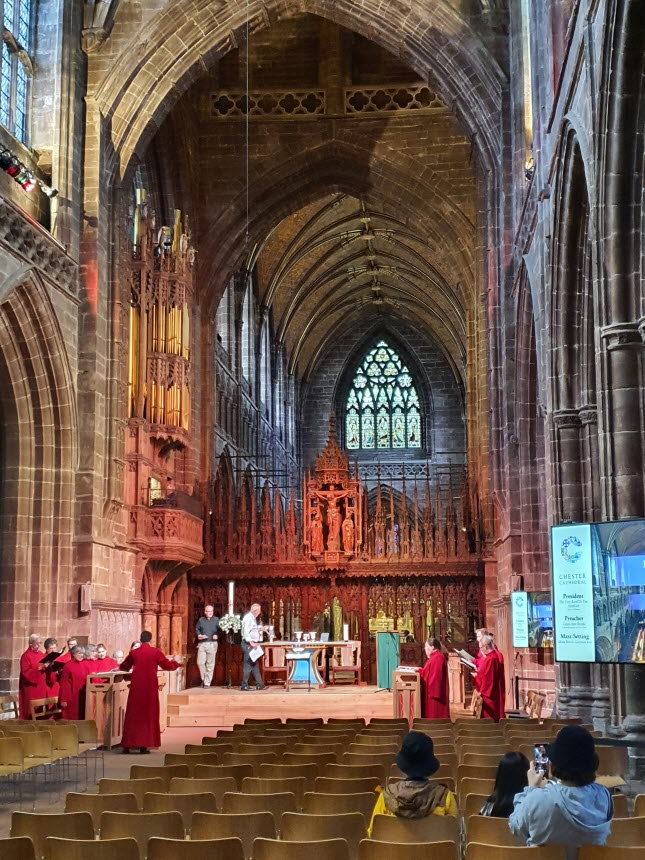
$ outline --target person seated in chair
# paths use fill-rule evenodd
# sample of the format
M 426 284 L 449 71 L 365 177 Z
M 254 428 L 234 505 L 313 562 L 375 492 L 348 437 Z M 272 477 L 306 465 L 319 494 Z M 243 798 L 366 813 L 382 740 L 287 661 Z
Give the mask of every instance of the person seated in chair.
M 493 791 L 480 811 L 479 815 L 486 816 L 508 818 L 513 811 L 514 798 L 524 790 L 528 784 L 529 761 L 523 753 L 517 752 L 510 752 L 503 755 L 499 762 Z
M 457 816 L 457 807 L 454 795 L 446 785 L 428 779 L 440 768 L 440 763 L 434 755 L 433 741 L 430 737 L 420 732 L 411 731 L 405 737 L 395 760 L 397 766 L 405 775 L 404 779 L 378 790 L 379 794 L 372 815 L 368 834 L 371 835 L 372 826 L 375 816 L 380 814 L 391 815 L 407 819 L 420 819 L 430 815 Z
M 552 781 L 545 781 L 544 775 L 531 764 L 528 773 L 528 787 L 515 797 L 513 812 L 509 819 L 509 827 L 514 836 L 529 846 L 556 845 L 566 847 L 567 860 L 576 860 L 577 848 L 584 845 L 604 845 L 609 834 L 613 812 L 612 798 L 607 788 L 595 782 L 598 761 L 593 738 L 589 732 L 580 726 L 565 726 L 558 734 L 554 742 L 547 747 Z

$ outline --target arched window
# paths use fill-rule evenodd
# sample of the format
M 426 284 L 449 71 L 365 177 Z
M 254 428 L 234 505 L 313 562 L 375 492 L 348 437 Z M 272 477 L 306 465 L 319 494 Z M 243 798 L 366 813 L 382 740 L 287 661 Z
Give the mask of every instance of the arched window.
M 346 444 L 348 449 L 400 449 L 421 447 L 421 426 L 419 397 L 410 373 L 394 349 L 381 339 L 368 353 L 355 374 L 347 399 L 346 408 Z
M 28 120 L 30 96 L 30 86 L 33 69 L 31 57 L 32 41 L 32 0 L 0 0 L 0 18 L 2 22 L 2 52 L 0 56 L 0 123 L 7 128 L 10 133 L 24 144 L 28 144 Z

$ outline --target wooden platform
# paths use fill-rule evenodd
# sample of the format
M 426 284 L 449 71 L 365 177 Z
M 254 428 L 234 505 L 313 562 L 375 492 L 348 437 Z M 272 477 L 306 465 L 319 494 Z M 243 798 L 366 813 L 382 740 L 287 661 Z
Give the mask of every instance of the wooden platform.
M 199 688 L 168 696 L 168 726 L 190 726 L 229 727 L 236 723 L 243 722 L 245 718 L 310 718 L 393 717 L 392 692 L 378 691 L 375 686 L 331 686 L 320 690 L 292 689 L 287 693 L 283 687 L 268 688 L 262 691 L 243 692 L 235 688 L 213 687 L 207 690 Z

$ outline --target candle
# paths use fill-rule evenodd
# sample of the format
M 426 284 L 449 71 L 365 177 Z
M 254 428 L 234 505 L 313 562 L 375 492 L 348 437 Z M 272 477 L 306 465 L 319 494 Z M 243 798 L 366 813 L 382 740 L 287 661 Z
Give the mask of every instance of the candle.
M 228 588 L 228 614 L 232 616 L 234 609 L 234 581 L 229 581 Z
M 343 641 L 349 641 L 349 624 L 343 624 Z

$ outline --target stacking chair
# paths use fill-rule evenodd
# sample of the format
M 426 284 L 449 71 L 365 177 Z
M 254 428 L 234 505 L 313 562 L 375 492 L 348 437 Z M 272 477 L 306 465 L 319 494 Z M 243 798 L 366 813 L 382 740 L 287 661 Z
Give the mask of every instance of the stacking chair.
M 612 794 L 612 799 L 614 814 L 614 818 L 625 818 L 629 817 L 628 805 L 626 796 L 618 793 Z
M 320 841 L 332 839 L 344 839 L 348 845 L 351 860 L 357 857 L 359 842 L 365 837 L 366 831 L 365 819 L 359 812 L 340 814 L 336 816 L 292 813 L 285 813 L 282 818 L 280 830 L 282 841 Z
M 642 847 L 645 857 L 645 817 L 640 816 L 638 817 L 614 819 L 611 825 L 611 832 L 606 841 L 607 846 L 618 848 L 621 847 Z
M 226 752 L 235 752 L 240 745 L 240 742 L 232 743 L 222 743 L 220 744 L 186 744 L 184 750 L 184 755 L 190 755 L 213 754 L 221 755 Z
M 319 754 L 332 754 L 337 757 L 345 751 L 342 744 L 327 744 L 323 742 L 315 744 L 309 744 L 299 743 L 294 746 L 292 752 L 300 755 Z
M 233 747 L 233 749 L 246 739 L 247 735 L 238 735 L 234 733 L 228 733 L 225 735 L 219 735 L 215 737 L 203 736 L 201 742 L 200 747 Z M 232 750 L 225 749 L 227 752 Z M 191 744 L 189 746 L 196 746 Z
M 135 839 L 129 838 L 104 840 L 98 841 L 50 837 L 46 839 L 45 854 L 45 860 L 116 860 L 140 860 L 139 848 Z
M 458 755 L 462 763 L 465 763 L 465 755 L 475 755 L 496 756 L 498 759 L 506 753 L 510 751 L 510 747 L 505 744 L 490 744 L 484 742 L 475 744 L 469 743 L 457 746 Z M 439 747 L 435 743 L 435 756 Z
M 278 761 L 278 755 L 267 750 L 267 752 L 261 752 L 253 754 L 227 753 L 223 755 L 221 764 L 228 765 L 235 765 L 246 764 L 254 767 L 266 763 Z M 286 756 L 282 756 L 283 763 L 286 763 Z
M 253 849 L 253 860 L 350 860 L 349 848 L 347 842 L 343 839 L 332 839 L 316 842 L 310 841 L 294 842 L 296 841 L 269 840 L 260 838 L 255 841 Z
M 342 779 L 361 779 L 374 778 L 378 780 L 378 784 L 384 784 L 385 780 L 385 768 L 381 765 L 356 765 L 334 764 L 327 764 L 323 771 L 322 776 L 331 778 Z
M 203 754 L 192 755 L 180 754 L 166 754 L 164 757 L 164 766 L 170 766 L 183 765 L 188 766 L 190 775 L 193 775 L 194 768 L 199 765 L 209 765 L 216 766 L 225 762 L 222 760 L 228 755 L 234 755 L 230 753 L 219 754 L 217 753 L 207 753 Z
M 227 793 L 223 796 L 222 811 L 226 813 L 243 814 L 257 812 L 271 812 L 276 822 L 280 822 L 283 812 L 297 812 L 297 802 L 294 793 L 261 794 Z
M 645 816 L 645 794 L 638 794 L 635 799 L 634 812 L 634 817 L 641 817 Z
M 332 794 L 353 794 L 364 793 L 375 790 L 380 785 L 380 780 L 376 777 L 371 777 L 359 779 L 351 779 L 327 777 L 323 776 L 316 779 L 314 785 L 314 789 L 316 793 Z
M 457 848 L 454 842 L 448 841 L 428 843 L 400 843 L 384 842 L 368 839 L 361 841 L 359 848 L 359 860 L 457 860 Z M 496 852 L 494 858 L 498 860 Z M 490 853 L 492 847 L 488 846 Z M 491 854 L 487 860 L 491 860 Z
M 94 827 L 91 815 L 87 812 L 78 812 L 66 814 L 45 814 L 21 812 L 12 812 L 10 837 L 25 836 L 32 840 L 37 860 L 43 857 L 45 852 L 45 841 L 47 837 L 51 836 L 69 839 L 79 839 L 94 840 Z
M 234 778 L 230 777 L 224 778 L 203 779 L 191 778 L 172 778 L 168 791 L 172 794 L 198 794 L 207 793 L 215 795 L 218 810 L 222 805 L 223 797 L 226 792 L 236 792 L 238 787 Z
M 268 812 L 260 812 L 241 814 L 216 814 L 195 812 L 193 816 L 191 831 L 191 841 L 220 839 L 239 838 L 242 843 L 245 860 L 250 860 L 255 839 L 260 838 L 274 839 L 276 835 L 276 827 L 273 815 Z
M 451 718 L 431 719 L 433 718 L 417 718 L 419 717 L 413 719 L 413 730 L 421 728 L 432 728 L 447 727 L 452 728 L 453 724 Z
M 195 811 L 215 813 L 219 811 L 215 795 L 211 793 L 193 793 L 189 794 L 183 793 L 174 794 L 166 793 L 147 793 L 144 797 L 143 813 L 157 813 L 178 811 L 181 815 L 185 832 L 189 833 L 191 828 L 192 816 Z
M 285 725 L 290 726 L 298 726 L 315 727 L 324 725 L 324 720 L 321 716 L 317 718 L 287 718 L 285 721 Z
M 250 777 L 254 775 L 254 765 L 246 763 L 237 765 L 229 764 L 216 766 L 208 765 L 195 765 L 192 776 L 197 779 L 207 779 L 230 778 L 234 779 L 239 790 L 241 788 L 242 780 L 246 777 Z
M 273 744 L 286 745 L 290 750 L 296 744 L 302 742 L 305 736 L 304 733 L 286 734 L 277 730 L 271 733 L 267 733 L 267 735 L 253 741 L 253 745 L 257 744 L 261 746 L 268 746 Z M 238 748 L 234 751 L 240 751 Z
M 489 845 L 517 847 L 522 844 L 511 833 L 508 824 L 508 819 L 475 814 L 466 819 L 466 842 L 484 843 Z
M 87 758 L 91 758 L 94 763 L 94 781 L 97 782 L 97 777 L 98 763 L 101 762 L 101 776 L 104 776 L 104 754 L 101 743 L 98 736 L 98 729 L 95 720 L 91 719 L 76 720 L 72 722 L 77 728 L 78 734 L 79 752 Z
M 99 794 L 112 794 L 125 793 L 134 794 L 137 800 L 137 806 L 140 811 L 143 807 L 144 797 L 147 792 L 153 792 L 160 793 L 164 791 L 165 785 L 163 780 L 159 778 L 141 779 L 120 779 L 102 778 L 99 782 Z
M 360 729 L 366 725 L 366 720 L 363 718 L 329 718 L 325 725 L 329 726 L 346 725 L 356 726 Z
M 620 777 L 624 780 L 628 773 L 628 753 L 626 747 L 615 747 L 596 744 L 595 750 L 599 760 L 599 765 L 597 771 L 598 776 L 616 776 Z
M 457 768 L 457 791 L 461 793 L 460 784 L 463 778 L 486 779 L 496 779 L 497 767 L 485 767 L 469 765 L 459 765 Z
M 301 777 L 305 779 L 307 785 L 310 785 L 312 790 L 315 778 L 319 775 L 319 767 L 314 764 L 281 764 L 266 764 L 260 765 L 257 769 L 257 776 L 261 778 L 278 779 L 289 779 L 295 777 Z M 336 765 L 326 765 L 325 769 L 332 767 L 336 767 Z
M 355 794 L 327 794 L 315 793 L 305 793 L 303 804 L 303 813 L 318 815 L 336 815 L 352 812 L 360 812 L 363 816 L 367 827 L 371 819 L 377 798 L 374 792 L 366 792 Z
M 467 827 L 468 821 L 471 816 L 479 814 L 489 795 L 471 794 L 464 796 L 462 792 L 459 796 L 460 807 Z
M 349 765 L 380 765 L 388 768 L 394 763 L 395 755 L 391 753 L 381 754 L 363 754 L 346 752 L 339 763 Z
M 255 740 L 251 743 L 240 743 L 234 753 L 242 755 L 253 755 L 260 754 L 264 752 L 273 753 L 279 758 L 287 751 L 289 745 L 284 741 L 279 738 L 271 737 L 273 738 L 260 738 Z M 297 741 L 293 748 L 297 747 L 298 741 Z
M 130 779 L 141 779 L 160 778 L 164 784 L 164 791 L 168 790 L 170 783 L 173 778 L 188 778 L 190 775 L 190 767 L 187 765 L 181 765 L 176 765 L 155 766 L 137 765 L 132 765 L 130 769 Z
M 567 855 L 565 847 L 552 845 L 534 847 L 518 846 L 494 846 L 472 842 L 466 846 L 465 860 L 491 860 L 494 856 L 494 860 L 543 860 L 566 860 Z M 579 849 L 578 860 L 582 858 L 581 852 L 586 849 Z M 609 860 L 609 858 L 603 858 L 603 860 Z
M 281 718 L 267 718 L 263 719 L 257 718 L 245 718 L 244 722 L 244 726 L 250 726 L 248 725 L 258 726 L 267 725 L 283 724 Z
M 407 843 L 438 842 L 450 842 L 459 843 L 459 822 L 458 817 L 430 815 L 424 818 L 411 820 L 389 815 L 376 815 L 373 820 L 371 838 L 382 842 Z M 508 830 L 508 821 L 504 820 L 506 825 Z
M 177 811 L 170 812 L 136 813 L 104 812 L 101 817 L 100 831 L 102 839 L 113 839 L 130 837 L 136 840 L 139 848 L 140 860 L 145 860 L 148 842 L 151 837 L 158 836 L 163 838 L 184 839 L 184 827 L 181 814 Z
M 467 777 L 461 780 L 460 789 L 461 794 L 465 797 L 469 794 L 482 794 L 489 796 L 493 791 L 495 783 L 495 779 L 480 779 Z
M 378 745 L 395 745 L 399 747 L 400 736 L 396 734 L 379 735 L 371 734 L 365 734 L 361 733 L 354 736 L 353 745 L 377 746 Z
M 382 726 L 397 726 L 407 731 L 409 727 L 409 721 L 405 718 L 380 718 L 372 717 L 368 725 L 369 727 Z
M 293 793 L 295 797 L 298 809 L 301 808 L 305 792 L 307 788 L 307 780 L 303 777 L 277 778 L 264 778 L 246 777 L 242 783 L 242 793 L 253 794 L 268 795 L 274 793 Z
M 91 815 L 95 832 L 99 832 L 101 814 L 106 811 L 137 813 L 139 809 L 137 797 L 132 793 L 120 794 L 105 794 L 67 793 L 65 801 L 65 813 L 82 812 L 87 812 Z
M 583 846 L 578 849 L 577 860 L 642 860 L 644 847 L 634 847 L 618 848 L 607 846 Z
M 350 743 L 344 751 L 351 754 L 368 755 L 381 755 L 390 754 L 392 758 L 395 758 L 400 748 L 400 744 L 387 744 L 375 743 L 371 744 L 359 743 Z
M 466 753 L 462 758 L 461 764 L 477 767 L 488 767 L 496 769 L 499 763 L 500 755 L 496 754 Z
M 242 841 L 236 837 L 212 840 L 189 841 L 152 837 L 148 844 L 147 860 L 244 860 L 244 853 Z
M 17 837 L 13 838 L 0 838 L 0 856 L 5 860 L 36 860 L 33 842 L 29 837 Z
M 336 762 L 337 758 L 335 753 L 306 753 L 286 752 L 281 760 L 281 764 L 298 764 L 296 765 L 312 764 L 317 765 L 321 770 L 325 765 Z

